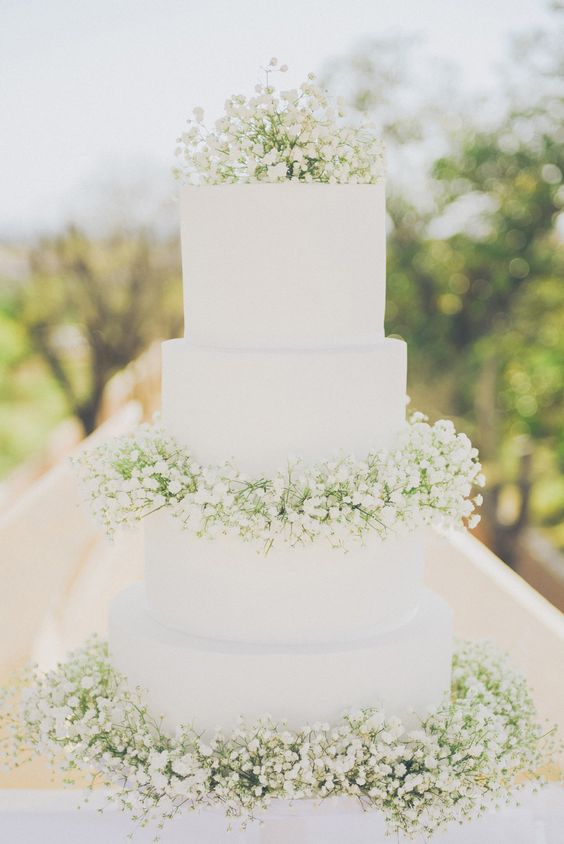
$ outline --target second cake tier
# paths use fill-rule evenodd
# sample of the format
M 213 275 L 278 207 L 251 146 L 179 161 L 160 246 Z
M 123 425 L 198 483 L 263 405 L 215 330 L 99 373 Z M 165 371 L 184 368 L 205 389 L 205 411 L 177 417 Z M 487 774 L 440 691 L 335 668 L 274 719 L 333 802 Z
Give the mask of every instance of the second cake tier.
M 291 454 L 301 457 L 308 463 L 331 459 L 343 453 L 364 459 L 369 451 L 389 446 L 405 421 L 407 356 L 405 342 L 395 339 L 386 339 L 369 345 L 342 349 L 290 350 L 235 350 L 196 346 L 182 340 L 166 341 L 162 346 L 162 417 L 166 426 L 201 464 L 216 464 L 232 459 L 242 471 L 254 474 L 273 473 L 286 467 Z

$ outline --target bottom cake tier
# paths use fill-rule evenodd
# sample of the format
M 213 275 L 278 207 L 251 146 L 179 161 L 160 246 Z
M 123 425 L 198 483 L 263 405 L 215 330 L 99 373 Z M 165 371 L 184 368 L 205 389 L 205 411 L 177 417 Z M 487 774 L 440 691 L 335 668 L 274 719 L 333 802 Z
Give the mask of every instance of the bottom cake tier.
M 144 687 L 149 705 L 155 717 L 163 716 L 166 728 L 173 731 L 180 724 L 193 724 L 198 730 L 233 729 L 241 715 L 248 722 L 268 713 L 276 720 L 286 719 L 291 729 L 319 721 L 334 721 L 348 709 L 382 705 L 387 713 L 403 718 L 406 724 L 415 726 L 420 715 L 441 700 L 450 687 L 452 644 L 452 613 L 447 604 L 432 592 L 426 590 L 415 617 L 392 631 L 351 643 L 276 645 L 256 645 L 194 637 L 165 627 L 153 619 L 147 611 L 143 584 L 135 584 L 122 592 L 114 601 L 110 610 L 109 629 L 110 651 L 115 667 L 128 678 L 130 685 Z

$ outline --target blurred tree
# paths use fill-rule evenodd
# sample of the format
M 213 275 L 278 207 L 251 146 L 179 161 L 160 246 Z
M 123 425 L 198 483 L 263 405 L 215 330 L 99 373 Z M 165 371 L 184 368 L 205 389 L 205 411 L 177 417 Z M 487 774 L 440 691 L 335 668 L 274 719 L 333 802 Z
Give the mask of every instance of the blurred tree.
M 70 412 L 78 417 L 87 434 L 95 428 L 105 385 L 111 376 L 138 356 L 153 339 L 178 335 L 181 331 L 180 276 L 176 241 L 157 242 L 147 231 L 118 232 L 104 239 L 92 240 L 72 225 L 58 238 L 41 240 L 30 253 L 31 274 L 28 282 L 22 285 L 17 306 L 22 322 L 33 346 L 44 360 L 64 395 Z
M 515 560 L 521 532 L 529 523 L 535 445 L 543 444 L 555 450 L 561 469 L 564 450 L 561 427 L 564 390 L 564 332 L 558 328 L 564 326 L 564 253 L 557 225 L 564 198 L 561 181 L 564 168 L 564 146 L 546 134 L 532 133 L 533 144 L 519 143 L 519 148 L 504 149 L 508 138 L 515 139 L 515 121 L 522 125 L 523 114 L 512 114 L 497 131 L 467 135 L 458 151 L 436 163 L 434 173 L 442 189 L 441 201 L 445 212 L 461 197 L 474 199 L 480 224 L 441 240 L 431 238 L 410 223 L 414 212 L 396 207 L 396 222 L 390 240 L 390 301 L 397 317 L 390 319 L 391 326 L 426 351 L 415 360 L 416 371 L 425 382 L 436 381 L 438 372 L 449 385 L 449 411 L 473 422 L 474 434 L 489 468 L 489 481 L 484 508 L 492 545 L 504 559 Z M 501 511 L 502 496 L 510 484 L 513 491 L 513 516 Z
M 426 195 L 422 202 L 391 177 L 388 205 L 389 218 L 387 331 L 405 337 L 410 343 L 410 389 L 417 407 L 458 417 L 480 447 L 489 480 L 483 511 L 489 545 L 507 562 L 518 565 L 523 532 L 531 522 L 534 487 L 544 474 L 564 471 L 564 435 L 561 428 L 564 409 L 564 184 L 564 40 L 556 11 L 554 28 L 548 33 L 537 33 L 515 43 L 519 53 L 518 75 L 527 77 L 527 86 L 518 86 L 495 118 L 462 120 L 442 90 L 417 112 L 415 124 L 406 123 L 401 89 L 390 96 L 380 94 L 392 80 L 397 89 L 414 81 L 390 76 L 389 66 L 410 67 L 404 57 L 405 41 L 397 44 L 396 54 L 378 44 L 366 45 L 369 55 L 352 57 L 347 77 L 342 61 L 333 68 L 333 75 L 347 81 L 349 102 L 373 111 L 386 127 L 386 139 L 396 160 L 395 144 L 419 146 L 419 152 L 403 159 L 426 170 Z M 437 95 L 444 98 L 444 116 L 435 131 L 432 127 L 437 118 Z M 564 499 L 546 517 L 555 520 L 564 513 Z M 399 102 L 394 116 L 394 98 Z
M 493 131 L 467 134 L 457 151 L 435 163 L 434 174 L 440 183 L 442 204 L 446 211 L 463 196 L 473 198 L 480 208 L 477 229 L 471 226 L 444 241 L 443 259 L 436 269 L 438 319 L 444 323 L 441 331 L 455 376 L 453 394 L 455 412 L 475 418 L 477 439 L 491 471 L 484 506 L 492 546 L 505 560 L 517 560 L 521 533 L 530 521 L 531 490 L 535 466 L 535 451 L 539 445 L 550 446 L 559 457 L 560 469 L 564 469 L 564 441 L 561 428 L 564 394 L 564 332 L 557 327 L 564 326 L 564 248 L 559 228 L 564 197 L 564 142 L 539 117 L 538 110 L 513 112 Z M 512 439 L 512 468 L 500 464 L 506 444 Z M 502 508 L 503 497 L 511 482 L 513 508 Z
M 386 143 L 387 170 L 390 177 L 389 185 L 393 197 L 401 191 L 419 193 L 420 207 L 430 198 L 426 179 L 429 157 L 439 150 L 446 151 L 449 147 L 448 141 L 453 131 L 460 126 L 461 116 L 468 104 L 461 99 L 458 69 L 443 60 L 431 59 L 423 51 L 420 37 L 396 34 L 366 40 L 351 54 L 331 61 L 322 71 L 321 80 L 323 85 L 344 99 L 351 108 L 370 114 Z

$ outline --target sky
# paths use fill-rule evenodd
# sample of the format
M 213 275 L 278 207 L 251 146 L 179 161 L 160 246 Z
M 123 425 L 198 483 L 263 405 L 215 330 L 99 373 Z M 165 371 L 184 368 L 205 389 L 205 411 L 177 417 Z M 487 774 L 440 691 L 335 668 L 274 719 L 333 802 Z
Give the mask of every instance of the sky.
M 274 55 L 291 67 L 284 81 L 288 87 L 301 81 L 309 70 L 320 70 L 330 58 L 347 54 L 364 39 L 395 34 L 414 35 L 428 55 L 454 63 L 460 70 L 460 85 L 474 93 L 487 96 L 499 86 L 499 67 L 507 52 L 509 35 L 542 26 L 548 18 L 544 0 L 283 0 L 39 0 L 0 0 L 0 239 L 27 237 L 55 229 L 72 216 L 97 213 L 92 198 L 118 191 L 139 179 L 167 191 L 175 141 L 195 105 L 201 106 L 213 117 L 219 116 L 226 96 L 236 92 L 251 93 L 261 67 Z

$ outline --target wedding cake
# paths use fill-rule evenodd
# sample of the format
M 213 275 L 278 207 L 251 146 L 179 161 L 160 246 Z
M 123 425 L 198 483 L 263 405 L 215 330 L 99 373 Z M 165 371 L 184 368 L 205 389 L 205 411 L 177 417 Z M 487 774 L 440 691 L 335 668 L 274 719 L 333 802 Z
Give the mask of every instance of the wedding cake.
M 180 197 L 186 337 L 162 345 L 162 419 L 80 452 L 75 460 L 94 514 L 109 533 L 143 521 L 146 578 L 122 592 L 111 605 L 108 643 L 94 636 L 53 671 L 26 674 L 14 744 L 28 759 L 30 746 L 63 770 L 93 770 L 136 824 L 169 820 L 185 809 L 217 808 L 246 822 L 267 811 L 271 800 L 304 801 L 351 797 L 381 816 L 389 832 L 427 838 L 448 823 L 473 818 L 541 769 L 540 727 L 526 682 L 488 644 L 452 642 L 452 611 L 423 582 L 425 529 L 476 525 L 481 496 L 472 490 L 484 482 L 476 448 L 445 419 L 431 424 L 419 412 L 406 416 L 406 345 L 384 335 L 385 281 L 385 201 L 381 147 L 363 123 L 347 125 L 311 77 L 297 89 L 276 93 L 268 79 L 278 63 L 273 58 L 251 100 L 235 94 L 211 131 L 197 108 L 179 147 L 187 175 Z M 275 836 L 293 836 L 274 816 Z
M 162 422 L 205 465 L 232 459 L 249 476 L 269 476 L 295 454 L 306 464 L 342 452 L 361 456 L 389 446 L 406 423 L 406 347 L 402 340 L 384 338 L 385 268 L 385 191 L 382 184 L 239 184 L 186 186 L 181 189 L 181 222 L 186 338 L 162 344 Z M 423 585 L 423 536 L 421 531 L 403 532 L 382 541 L 377 535 L 344 551 L 321 541 L 298 546 L 277 545 L 268 552 L 232 536 L 197 537 L 164 510 L 145 518 L 145 583 L 128 588 L 113 603 L 110 618 L 110 652 L 118 669 L 147 692 L 149 705 L 172 728 L 192 722 L 201 729 L 232 728 L 240 716 L 251 720 L 267 712 L 295 728 L 312 721 L 333 721 L 348 708 L 383 704 L 386 711 L 412 720 L 442 699 L 449 687 L 452 646 L 452 619 L 449 607 Z

